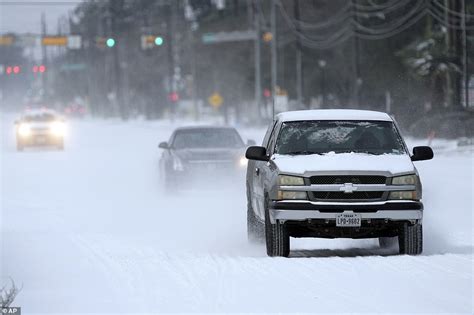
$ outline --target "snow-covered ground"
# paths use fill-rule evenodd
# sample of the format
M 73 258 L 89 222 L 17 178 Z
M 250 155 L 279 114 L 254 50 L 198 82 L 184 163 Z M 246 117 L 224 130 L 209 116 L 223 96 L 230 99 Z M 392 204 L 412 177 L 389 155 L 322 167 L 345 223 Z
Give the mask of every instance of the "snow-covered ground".
M 26 313 L 148 313 L 171 312 L 285 312 L 338 313 L 342 312 L 433 313 L 473 313 L 473 151 L 441 150 L 434 160 L 417 163 L 424 185 L 425 218 L 424 223 L 425 254 L 417 257 L 401 256 L 378 249 L 376 240 L 340 240 L 292 239 L 292 258 L 267 258 L 263 246 L 248 244 L 246 238 L 246 201 L 243 181 L 218 190 L 198 189 L 178 196 L 163 196 L 158 187 L 158 142 L 167 140 L 175 125 L 165 122 L 71 121 L 65 152 L 32 149 L 22 153 L 15 152 L 12 115 L 3 115 L 1 122 L 1 191 L 1 282 L 5 285 L 10 277 L 23 288 L 15 303 Z M 244 137 L 261 141 L 264 130 L 241 130 Z M 211 173 L 207 182 L 213 182 Z

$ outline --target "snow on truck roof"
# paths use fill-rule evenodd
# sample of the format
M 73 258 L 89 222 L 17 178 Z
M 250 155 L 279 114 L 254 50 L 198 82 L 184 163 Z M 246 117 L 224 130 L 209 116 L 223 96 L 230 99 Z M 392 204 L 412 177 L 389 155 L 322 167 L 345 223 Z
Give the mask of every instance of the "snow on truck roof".
M 364 110 L 335 109 L 334 109 L 323 109 L 319 110 L 306 110 L 283 112 L 277 115 L 277 120 L 282 121 L 294 121 L 317 120 L 359 120 L 382 121 L 392 121 L 392 119 L 387 113 L 374 111 Z

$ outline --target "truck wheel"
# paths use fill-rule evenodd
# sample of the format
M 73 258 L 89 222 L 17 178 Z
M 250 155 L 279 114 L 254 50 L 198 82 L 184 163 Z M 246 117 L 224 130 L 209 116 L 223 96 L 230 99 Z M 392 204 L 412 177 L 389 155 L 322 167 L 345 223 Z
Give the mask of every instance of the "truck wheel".
M 398 245 L 398 238 L 396 237 L 380 237 L 378 238 L 379 244 L 379 246 L 384 249 L 391 248 L 393 248 Z
M 400 229 L 398 238 L 399 242 L 399 253 L 401 254 L 414 255 L 418 255 L 422 253 L 423 247 L 423 241 L 422 224 L 416 224 L 412 225 L 408 223 L 404 223 Z
M 265 208 L 265 235 L 266 243 L 267 255 L 271 257 L 277 256 L 284 257 L 288 257 L 290 252 L 290 240 L 288 232 L 284 223 L 271 224 L 269 214 L 268 204 L 266 201 Z

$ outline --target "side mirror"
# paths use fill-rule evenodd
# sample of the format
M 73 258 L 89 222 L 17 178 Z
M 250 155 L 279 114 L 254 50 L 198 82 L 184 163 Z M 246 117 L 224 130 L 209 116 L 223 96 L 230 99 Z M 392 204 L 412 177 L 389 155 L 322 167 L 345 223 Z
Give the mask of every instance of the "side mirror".
M 253 140 L 249 139 L 247 142 L 247 146 L 255 146 L 256 144 L 257 143 Z
M 161 142 L 158 147 L 162 149 L 168 149 L 170 148 L 167 142 Z
M 247 159 L 252 160 L 265 161 L 269 161 L 269 157 L 267 155 L 266 149 L 265 147 L 257 146 L 251 146 L 246 150 L 246 154 L 245 155 Z
M 432 148 L 428 146 L 419 146 L 413 148 L 413 155 L 411 156 L 411 160 L 414 161 L 418 161 L 429 160 L 433 158 L 434 156 L 434 154 Z

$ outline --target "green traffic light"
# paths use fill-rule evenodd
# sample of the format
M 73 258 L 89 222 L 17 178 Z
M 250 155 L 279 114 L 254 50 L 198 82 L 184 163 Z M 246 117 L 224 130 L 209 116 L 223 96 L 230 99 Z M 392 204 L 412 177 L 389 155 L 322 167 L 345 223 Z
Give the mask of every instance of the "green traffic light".
M 112 38 L 108 38 L 106 42 L 107 47 L 110 47 L 111 48 L 115 46 L 115 40 Z
M 155 40 L 155 45 L 160 46 L 162 45 L 164 41 L 162 37 L 156 37 Z

